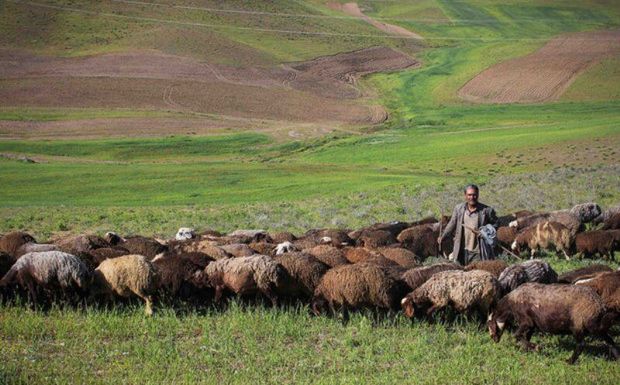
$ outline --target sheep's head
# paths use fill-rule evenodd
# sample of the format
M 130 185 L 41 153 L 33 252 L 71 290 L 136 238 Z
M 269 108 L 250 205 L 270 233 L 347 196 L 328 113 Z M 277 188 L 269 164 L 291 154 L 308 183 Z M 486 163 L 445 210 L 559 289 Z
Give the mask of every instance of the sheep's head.
M 311 307 L 312 311 L 315 316 L 320 316 L 327 308 L 327 300 L 322 296 L 314 296 L 311 302 Z
M 195 231 L 195 229 L 191 228 L 181 227 L 177 232 L 175 236 L 175 239 L 181 241 L 185 240 L 192 239 L 196 236 Z
M 490 313 L 488 319 L 487 324 L 490 336 L 497 344 L 501 339 L 502 334 L 505 327 L 505 321 L 500 321 L 494 313 Z
M 507 225 L 512 228 L 517 228 L 518 226 L 518 221 L 516 220 L 512 221 Z
M 401 301 L 401 307 L 406 317 L 411 318 L 413 318 L 416 312 L 415 313 L 415 308 L 413 300 L 410 296 L 406 296 L 408 297 L 404 297 Z
M 297 251 L 297 248 L 290 242 L 286 241 L 277 245 L 275 249 L 275 254 L 277 255 L 281 255 L 285 253 L 296 251 Z
M 106 232 L 104 238 L 110 245 L 115 246 L 125 241 L 125 239 L 119 236 L 117 233 L 113 232 Z

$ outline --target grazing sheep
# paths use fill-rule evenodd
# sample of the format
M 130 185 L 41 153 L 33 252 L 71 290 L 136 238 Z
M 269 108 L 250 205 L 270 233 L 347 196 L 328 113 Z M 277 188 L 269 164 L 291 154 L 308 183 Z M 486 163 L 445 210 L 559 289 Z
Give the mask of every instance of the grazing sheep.
M 599 273 L 604 272 L 613 271 L 613 269 L 606 265 L 600 264 L 593 264 L 588 266 L 569 271 L 562 274 L 558 278 L 558 283 L 565 283 L 572 284 L 579 280 L 591 277 Z
M 593 219 L 592 223 L 594 224 L 598 224 L 602 222 L 604 222 L 612 217 L 616 214 L 620 214 L 620 206 L 615 206 L 603 211 L 599 216 Z
M 565 256 L 566 260 L 570 260 L 569 253 L 571 250 L 571 235 L 569 230 L 563 224 L 556 222 L 538 222 L 538 223 L 523 230 L 517 235 L 511 247 L 514 252 L 518 254 L 525 248 L 529 248 L 531 253 L 531 258 L 534 258 L 535 254 L 541 249 L 548 249 L 552 247 L 561 251 Z
M 7 273 L 16 261 L 16 258 L 13 257 L 7 253 L 0 251 L 0 279 Z
M 276 244 L 264 241 L 261 241 L 257 242 L 250 242 L 249 247 L 259 254 L 273 256 L 275 252 L 277 246 Z
M 36 240 L 30 235 L 24 232 L 20 231 L 15 231 L 3 235 L 0 239 L 0 250 L 14 257 L 16 257 L 17 250 L 23 245 L 29 243 L 36 243 Z
M 373 264 L 359 263 L 361 264 L 343 265 L 328 270 L 323 277 L 315 290 L 311 305 L 314 314 L 319 315 L 329 309 L 333 315 L 338 307 L 342 311 L 343 322 L 347 322 L 349 318 L 349 309 L 355 309 L 368 307 L 391 310 L 398 310 L 399 300 L 406 292 L 406 287 L 391 275 L 388 270 Z
M 371 248 L 376 248 L 396 243 L 396 236 L 390 232 L 385 230 L 364 230 L 357 239 L 357 246 Z
M 115 295 L 122 297 L 138 296 L 145 301 L 145 311 L 146 315 L 153 315 L 153 310 L 152 305 L 153 301 L 152 296 L 156 292 L 158 279 L 156 269 L 153 265 L 145 256 L 130 254 L 111 259 L 104 260 L 95 270 L 93 283 L 91 291 L 91 295 L 105 295 L 109 300 Z
M 287 241 L 280 243 L 276 246 L 275 251 L 275 255 L 281 255 L 285 253 L 287 253 L 299 251 L 295 245 L 291 242 Z
M 145 256 L 147 259 L 151 260 L 160 254 L 168 250 L 167 246 L 162 244 L 155 239 L 141 236 L 132 236 L 125 238 L 124 242 L 119 243 L 118 245 L 128 250 L 132 254 Z
M 14 257 L 18 258 L 25 254 L 33 252 L 56 251 L 61 251 L 57 245 L 51 244 L 41 244 L 29 242 L 22 245 L 18 248 L 14 256 Z
M 519 232 L 534 225 L 545 222 L 556 222 L 565 226 L 569 231 L 570 237 L 574 237 L 581 229 L 582 225 L 579 218 L 565 211 L 555 211 L 548 213 L 538 213 L 528 216 L 519 218 L 508 225 L 512 227 L 516 227 Z
M 602 213 L 601 207 L 597 204 L 593 202 L 589 202 L 587 203 L 577 204 L 570 209 L 569 213 L 574 216 L 578 218 L 581 223 L 589 223 L 597 217 Z
M 329 270 L 329 266 L 321 262 L 316 258 L 309 254 L 298 252 L 290 252 L 275 256 L 274 260 L 278 263 L 283 266 L 286 271 L 291 278 L 279 288 L 278 295 L 296 298 L 310 299 L 312 296 L 316 287 L 319 283 L 323 275 Z
M 202 239 L 208 237 L 221 237 L 223 234 L 215 230 L 210 229 L 206 229 L 196 234 L 197 238 Z
M 348 233 L 348 236 L 353 240 L 358 241 L 359 237 L 365 233 L 377 231 L 386 231 L 390 233 L 394 237 L 395 237 L 406 228 L 411 227 L 411 224 L 406 222 L 394 221 L 393 222 L 383 223 L 376 223 L 370 226 L 357 230 Z M 435 223 L 436 219 L 432 218 Z
M 336 247 L 340 246 L 353 245 L 355 242 L 348 236 L 347 231 L 343 230 L 333 229 L 315 229 L 307 231 L 304 237 L 306 238 L 310 238 L 314 240 L 318 244 L 326 244 L 328 243 Z
M 202 253 L 215 260 L 233 257 L 230 253 L 226 252 L 223 248 L 214 244 L 214 241 L 203 239 L 196 239 L 198 240 L 178 241 L 170 241 L 167 246 L 170 252 L 177 254 L 196 253 Z
M 477 270 L 481 270 L 486 271 L 492 274 L 495 278 L 499 278 L 500 274 L 509 266 L 506 262 L 502 260 L 497 259 L 494 260 L 475 261 L 465 266 L 464 270 L 466 271 Z
M 500 274 L 499 281 L 502 290 L 502 294 L 504 295 L 514 290 L 521 285 L 528 282 L 533 282 L 549 284 L 558 282 L 558 278 L 557 274 L 546 261 L 539 260 L 530 260 L 519 264 L 515 264 L 508 267 Z
M 104 248 L 101 248 L 93 250 L 89 253 L 90 255 L 90 260 L 93 266 L 93 269 L 97 267 L 100 263 L 107 259 L 115 258 L 121 256 L 130 254 L 129 250 L 119 247 L 108 247 Z
M 359 247 L 346 247 L 342 249 L 344 257 L 351 263 L 356 263 L 363 262 L 371 258 L 383 257 L 376 251 L 365 248 Z
M 257 253 L 246 244 L 242 243 L 235 243 L 219 246 L 219 247 L 227 253 L 235 257 L 246 257 Z
M 395 262 L 401 266 L 409 269 L 414 267 L 418 265 L 417 259 L 414 253 L 404 248 L 398 247 L 381 247 L 376 250 L 380 253 L 386 258 Z
M 319 245 L 302 251 L 314 256 L 319 260 L 332 268 L 340 265 L 349 264 L 349 262 L 344 256 L 342 250 L 330 245 Z
M 401 243 L 403 247 L 411 251 L 420 258 L 426 258 L 430 256 L 439 256 L 439 248 L 437 243 L 437 239 L 439 235 L 438 229 L 435 231 L 433 224 L 423 224 L 421 225 L 414 226 L 404 230 L 398 235 L 397 240 Z
M 489 311 L 493 308 L 500 297 L 500 289 L 498 281 L 491 273 L 481 270 L 463 271 L 455 270 L 436 273 L 422 285 L 409 294 L 401 300 L 401 306 L 406 316 L 412 318 L 417 314 L 424 314 L 430 319 L 435 312 L 445 308 L 450 305 L 459 313 L 471 313 L 476 311 L 480 314 L 482 323 Z
M 183 228 L 179 228 L 175 236 L 175 239 L 179 241 L 185 240 L 192 239 L 196 237 L 196 233 L 194 228 L 181 227 Z
M 278 298 L 276 294 L 286 278 L 287 273 L 281 265 L 268 256 L 262 255 L 253 255 L 255 256 L 226 259 L 220 259 L 209 264 L 205 269 L 205 273 L 210 286 L 215 289 L 215 302 L 220 302 L 225 289 L 235 292 L 238 296 L 262 293 L 276 306 Z
M 423 284 L 435 274 L 440 272 L 454 270 L 463 270 L 463 267 L 457 264 L 453 263 L 440 263 L 437 264 L 410 269 L 403 273 L 401 278 L 408 287 L 410 291 L 415 290 Z
M 592 257 L 598 253 L 602 258 L 607 258 L 612 261 L 614 256 L 613 254 L 618 248 L 620 241 L 620 230 L 596 230 L 593 231 L 578 233 L 575 239 L 575 251 L 585 257 Z
M 611 271 L 609 272 L 602 272 L 588 278 L 582 279 L 575 282 L 576 285 L 591 287 L 602 299 L 607 309 L 616 313 L 616 316 L 620 316 L 620 271 Z
M 68 291 L 76 290 L 79 294 L 84 294 L 92 280 L 92 275 L 89 269 L 80 259 L 73 255 L 60 251 L 47 251 L 45 252 L 37 252 L 25 254 L 16 261 L 0 281 L 0 287 L 4 287 L 15 284 L 28 290 L 29 296 L 33 304 L 38 304 L 38 288 L 50 291 L 60 289 L 66 297 Z
M 517 236 L 518 233 L 515 227 L 505 226 L 501 226 L 503 227 L 498 227 L 497 232 L 497 238 L 498 244 L 505 248 L 510 249 Z
M 604 230 L 615 230 L 620 229 L 620 213 L 617 213 L 605 220 L 601 229 Z
M 495 310 L 489 315 L 488 326 L 490 335 L 495 342 L 500 342 L 503 330 L 510 324 L 518 326 L 514 334 L 516 338 L 526 350 L 538 349 L 530 340 L 535 330 L 555 334 L 572 333 L 577 343 L 574 352 L 568 361 L 571 365 L 576 361 L 584 347 L 584 337 L 589 335 L 602 338 L 607 344 L 616 359 L 620 358 L 620 354 L 608 332 L 613 320 L 614 314 L 608 313 L 601 298 L 590 288 L 571 285 L 528 283 L 518 288 L 500 300 Z
M 297 241 L 297 237 L 293 234 L 289 232 L 278 232 L 280 233 L 270 234 L 271 239 L 276 243 L 291 242 Z
M 78 256 L 86 255 L 93 250 L 110 246 L 106 240 L 98 236 L 90 234 L 85 234 L 83 235 L 72 235 L 60 238 L 54 241 L 54 244 L 63 252 Z
M 267 231 L 259 229 L 247 230 L 243 229 L 239 229 L 232 232 L 228 234 L 229 236 L 234 237 L 246 237 L 254 239 L 255 241 L 259 241 L 267 237 L 268 237 Z
M 191 259 L 174 256 L 154 260 L 152 264 L 157 271 L 158 278 L 156 287 L 159 293 L 169 298 L 173 298 L 177 297 L 183 300 L 187 300 L 196 297 L 201 297 L 205 287 L 204 266 L 194 263 Z

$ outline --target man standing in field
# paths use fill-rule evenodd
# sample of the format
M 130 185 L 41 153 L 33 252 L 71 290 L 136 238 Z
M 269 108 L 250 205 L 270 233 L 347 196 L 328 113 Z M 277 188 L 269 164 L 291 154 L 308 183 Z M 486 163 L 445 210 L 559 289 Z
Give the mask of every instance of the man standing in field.
M 475 260 L 495 258 L 491 247 L 486 249 L 481 254 L 481 247 L 486 246 L 479 244 L 485 240 L 478 236 L 480 228 L 486 225 L 491 225 L 496 228 L 497 222 L 497 217 L 494 209 L 479 202 L 478 203 L 479 190 L 478 186 L 471 184 L 465 187 L 464 192 L 465 202 L 457 205 L 454 209 L 451 218 L 444 231 L 439 237 L 438 241 L 440 245 L 444 238 L 454 233 L 454 248 L 450 256 L 451 260 L 456 261 L 462 265 L 466 265 Z

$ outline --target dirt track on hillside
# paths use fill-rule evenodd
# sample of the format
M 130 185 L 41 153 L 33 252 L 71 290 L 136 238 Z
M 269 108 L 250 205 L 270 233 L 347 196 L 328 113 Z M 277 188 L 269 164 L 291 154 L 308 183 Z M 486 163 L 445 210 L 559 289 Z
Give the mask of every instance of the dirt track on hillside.
M 191 130 L 203 132 L 216 128 L 245 126 L 238 120 L 245 120 L 246 128 L 255 128 L 253 122 L 258 119 L 284 123 L 318 123 L 323 125 L 374 124 L 384 121 L 388 115 L 380 106 L 366 105 L 362 100 L 353 100 L 364 96 L 356 84 L 360 76 L 376 72 L 398 70 L 419 64 L 409 56 L 386 47 L 372 48 L 268 68 L 256 67 L 235 67 L 212 64 L 190 58 L 168 55 L 150 51 L 109 54 L 80 58 L 57 58 L 37 56 L 11 51 L 0 51 L 0 105 L 22 107 L 122 108 L 173 111 L 199 115 L 202 119 L 188 121 L 182 124 L 172 124 L 168 121 L 147 120 L 113 119 L 105 123 L 116 126 L 105 129 L 111 132 L 129 130 L 145 132 L 141 127 L 147 122 L 167 127 L 174 132 Z M 63 126 L 57 122 L 42 123 L 31 126 L 30 135 L 36 136 L 36 127 L 40 128 L 43 137 Z M 102 121 L 89 122 L 82 121 L 84 129 L 101 133 Z M 8 136 L 7 123 L 0 124 L 0 136 Z M 21 124 L 11 124 L 13 132 Z
M 469 101 L 483 103 L 539 103 L 558 99 L 579 74 L 606 57 L 620 53 L 620 31 L 604 31 L 567 34 L 553 39 L 540 49 L 529 55 L 509 60 L 493 66 L 480 73 L 461 88 L 458 93 L 461 98 Z
M 413 32 L 402 27 L 378 21 L 364 14 L 356 2 L 352 2 L 343 4 L 337 3 L 329 3 L 328 6 L 333 9 L 341 11 L 349 15 L 359 18 L 372 25 L 376 28 L 391 35 L 400 36 L 418 39 L 423 39 L 423 37 Z

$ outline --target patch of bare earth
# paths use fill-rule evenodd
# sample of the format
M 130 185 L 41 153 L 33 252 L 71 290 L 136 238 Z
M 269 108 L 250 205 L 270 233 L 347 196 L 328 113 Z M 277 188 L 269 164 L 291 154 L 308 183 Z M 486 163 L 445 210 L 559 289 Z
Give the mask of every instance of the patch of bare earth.
M 417 39 L 423 39 L 423 37 L 409 30 L 402 27 L 378 21 L 364 14 L 356 2 L 352 2 L 343 4 L 337 3 L 329 3 L 328 6 L 333 9 L 341 11 L 347 14 L 361 19 L 378 29 L 391 35 L 400 36 Z
M 60 58 L 36 56 L 14 51 L 0 51 L 0 105 L 18 107 L 118 108 L 183 112 L 190 117 L 180 120 L 165 118 L 131 118 L 68 122 L 0 122 L 0 136 L 12 137 L 21 129 L 28 132 L 27 137 L 48 137 L 51 133 L 80 128 L 82 135 L 94 137 L 119 132 L 141 134 L 198 132 L 203 133 L 225 128 L 265 129 L 269 131 L 275 127 L 306 126 L 300 132 L 324 134 L 326 126 L 339 127 L 354 124 L 377 124 L 388 117 L 383 107 L 370 105 L 359 99 L 363 94 L 356 84 L 360 76 L 381 71 L 392 71 L 419 65 L 413 58 L 384 46 L 367 49 L 320 58 L 311 61 L 271 67 L 236 67 L 213 64 L 195 59 L 146 51 L 100 55 L 80 58 Z M 307 124 L 316 125 L 307 131 Z M 148 129 L 156 124 L 158 128 Z
M 497 64 L 485 70 L 472 79 L 459 90 L 458 95 L 468 101 L 483 103 L 539 103 L 558 99 L 580 73 L 605 58 L 620 53 L 620 31 L 601 31 L 566 34 L 553 39 L 534 53 Z

